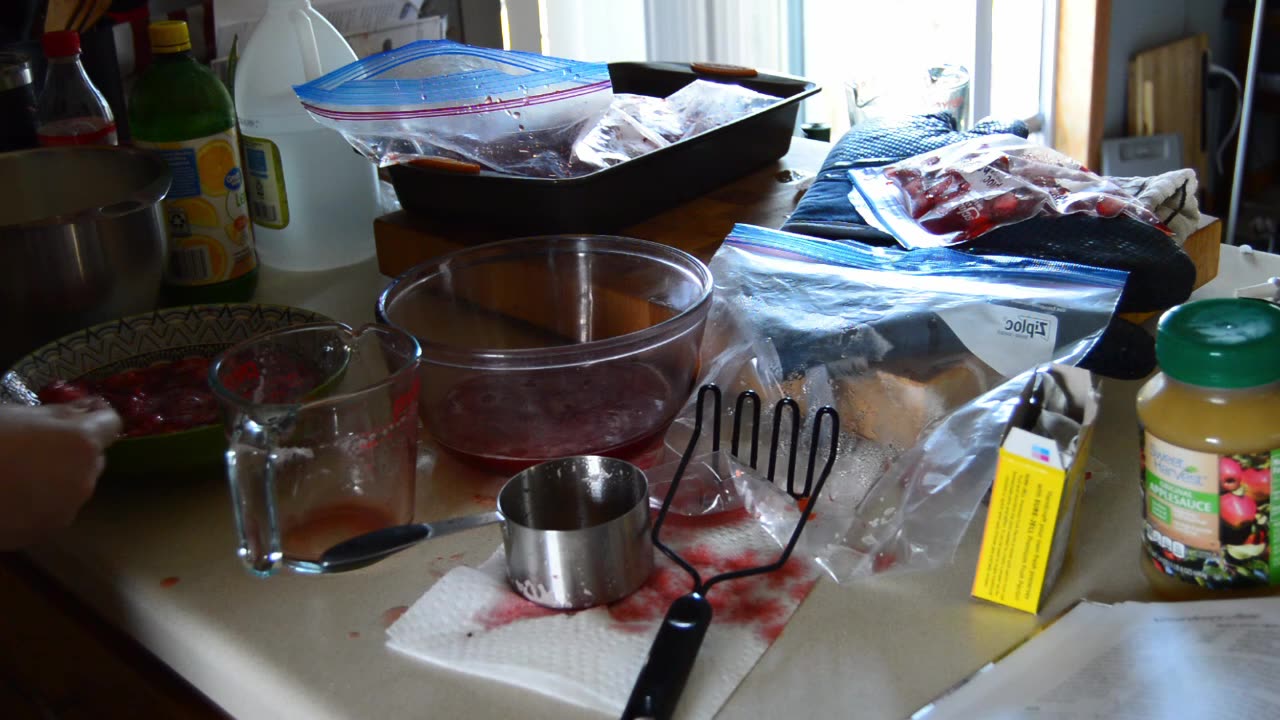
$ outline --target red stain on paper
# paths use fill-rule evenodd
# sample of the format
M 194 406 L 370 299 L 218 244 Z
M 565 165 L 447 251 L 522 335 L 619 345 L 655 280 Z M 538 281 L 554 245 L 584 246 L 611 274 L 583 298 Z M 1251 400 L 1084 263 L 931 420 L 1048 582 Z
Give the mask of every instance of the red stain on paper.
M 811 562 L 793 556 L 778 570 L 754 576 L 718 583 L 707 594 L 713 610 L 712 624 L 736 624 L 750 627 L 765 643 L 770 644 L 780 636 L 790 616 L 817 583 L 817 572 Z M 782 550 L 771 548 L 740 548 L 718 549 L 706 540 L 708 535 L 740 523 L 755 523 L 745 510 L 700 517 L 668 516 L 659 537 L 698 571 L 703 580 L 715 575 L 757 568 L 774 562 Z M 628 596 L 605 607 L 614 631 L 651 634 L 674 601 L 692 591 L 693 582 L 688 573 L 659 552 L 654 570 L 644 585 Z M 479 610 L 474 618 L 487 630 L 525 620 L 547 617 L 561 612 L 537 605 L 510 591 L 493 605 Z
M 760 628 L 760 634 L 770 645 L 780 637 L 786 625 L 786 619 L 779 622 L 766 624 Z
M 794 587 L 807 581 L 810 583 L 809 588 L 816 581 L 812 577 L 812 568 L 810 564 L 793 556 L 779 569 L 766 575 L 765 577 L 770 586 L 778 590 L 783 590 Z M 807 596 L 808 589 L 804 592 Z M 803 595 L 798 599 L 803 599 Z
M 707 598 L 713 609 L 713 623 L 731 623 L 752 626 L 767 644 L 779 637 L 789 617 L 816 584 L 816 571 L 809 562 L 793 556 L 780 568 L 771 572 L 718 583 L 708 591 Z M 670 517 L 672 533 L 665 524 L 659 536 L 696 569 L 704 580 L 716 575 L 753 569 L 774 563 L 781 551 L 750 548 L 726 552 L 704 542 L 708 528 L 724 527 L 740 522 L 753 522 L 744 511 L 702 518 Z M 660 555 L 654 574 L 637 592 L 609 606 L 608 610 L 615 629 L 625 632 L 648 633 L 665 615 L 672 602 L 692 590 L 692 580 L 685 571 Z
M 692 581 L 682 569 L 663 559 L 643 586 L 628 596 L 609 605 L 607 609 L 616 629 L 626 632 L 646 633 L 651 631 L 653 623 L 661 619 L 672 602 L 691 591 L 693 587 Z
M 180 578 L 175 576 L 164 577 L 160 582 L 160 586 L 163 588 L 170 588 L 174 586 L 180 582 Z
M 400 605 L 389 608 L 381 614 L 381 621 L 384 627 L 388 627 L 394 623 L 408 610 L 408 606 Z
M 476 618 L 485 628 L 489 630 L 523 620 L 550 616 L 564 611 L 555 610 L 538 605 L 512 592 L 504 597 L 497 605 L 484 609 Z

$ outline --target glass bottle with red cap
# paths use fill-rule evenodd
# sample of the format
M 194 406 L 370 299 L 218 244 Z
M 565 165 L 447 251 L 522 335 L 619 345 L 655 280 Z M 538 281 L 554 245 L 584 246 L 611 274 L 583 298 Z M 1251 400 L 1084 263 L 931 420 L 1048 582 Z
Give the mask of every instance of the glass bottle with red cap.
M 104 97 L 91 82 L 80 60 L 80 37 L 75 31 L 46 32 L 42 38 L 42 46 L 48 60 L 45 84 L 39 100 L 37 116 L 37 135 L 42 146 L 88 145 L 117 145 L 116 126 L 112 112 Z

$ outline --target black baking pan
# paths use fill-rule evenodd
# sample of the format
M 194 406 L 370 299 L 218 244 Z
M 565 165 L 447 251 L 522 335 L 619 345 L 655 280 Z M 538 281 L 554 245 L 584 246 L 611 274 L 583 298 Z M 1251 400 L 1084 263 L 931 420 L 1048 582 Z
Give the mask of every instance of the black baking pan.
M 665 97 L 697 79 L 734 83 L 784 100 L 719 127 L 617 165 L 577 177 L 561 179 L 520 177 L 489 171 L 467 174 L 441 169 L 404 164 L 390 167 L 390 176 L 401 205 L 411 213 L 438 219 L 469 221 L 522 233 L 607 233 L 642 220 L 719 187 L 785 155 L 791 142 L 801 100 L 819 92 L 819 86 L 801 78 L 723 66 L 656 62 L 618 62 L 609 65 L 614 92 Z

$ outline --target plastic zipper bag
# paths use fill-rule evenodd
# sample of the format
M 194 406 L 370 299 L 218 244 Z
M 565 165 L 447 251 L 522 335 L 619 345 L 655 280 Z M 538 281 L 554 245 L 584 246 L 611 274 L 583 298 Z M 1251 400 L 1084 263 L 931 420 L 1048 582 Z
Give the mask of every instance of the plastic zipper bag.
M 622 93 L 615 94 L 613 102 L 601 121 L 581 138 L 574 147 L 574 160 L 588 172 L 609 167 L 730 123 L 740 118 L 779 103 L 779 98 L 738 85 L 697 79 L 665 98 Z
M 515 51 L 504 51 L 441 40 L 417 42 L 362 59 L 294 88 L 301 103 L 317 121 L 340 132 L 352 146 L 382 166 L 425 157 L 445 157 L 473 162 L 496 171 L 539 177 L 569 176 L 572 144 L 604 114 L 612 98 L 612 87 L 607 66 Z
M 1099 176 L 1060 152 L 1009 134 L 993 134 L 969 139 L 883 167 L 856 167 L 849 172 L 855 187 L 848 197 L 860 214 L 875 227 L 892 235 L 908 248 L 949 246 L 971 240 L 994 229 L 1042 215 L 1082 214 L 1108 218 L 1123 214 L 1169 232 L 1159 219 L 1138 200 L 1109 179 Z
M 870 247 L 854 241 L 831 241 L 738 224 L 710 262 L 716 290 L 702 350 L 702 382 L 716 382 L 729 397 L 753 388 L 768 408 L 785 395 L 797 399 L 806 419 L 818 405 L 833 405 L 841 415 L 841 447 L 818 512 L 801 538 L 802 548 L 838 582 L 891 569 L 934 567 L 950 560 L 989 485 L 1002 433 L 1031 369 L 1049 362 L 1074 364 L 1086 355 L 1111 318 L 1126 277 L 1124 272 L 1027 258 L 976 256 L 945 249 L 911 251 Z M 776 500 L 747 502 L 749 510 L 782 541 L 788 536 L 796 512 L 779 512 Z M 781 492 L 754 473 L 733 472 L 737 493 L 759 499 Z M 677 420 L 666 439 L 675 454 L 683 450 L 693 421 L 691 405 Z M 704 493 L 715 505 L 682 508 L 686 514 L 712 513 L 739 503 L 721 493 Z M 785 487 L 785 474 L 774 481 Z

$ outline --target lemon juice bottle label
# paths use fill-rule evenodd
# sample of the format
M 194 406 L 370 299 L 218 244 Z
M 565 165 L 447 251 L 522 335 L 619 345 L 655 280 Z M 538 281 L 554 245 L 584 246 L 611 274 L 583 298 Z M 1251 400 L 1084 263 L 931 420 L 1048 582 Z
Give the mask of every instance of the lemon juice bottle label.
M 281 230 L 289 226 L 289 209 L 280 154 L 276 145 L 271 140 L 243 135 L 248 174 L 247 178 L 253 222 L 267 228 Z
M 255 269 L 257 264 L 237 138 L 232 128 L 223 132 L 192 140 L 169 142 L 136 141 L 138 146 L 158 153 L 168 163 L 172 176 L 172 186 L 163 203 L 170 240 L 170 257 L 165 281 L 174 285 L 194 286 L 208 285 L 238 278 Z

